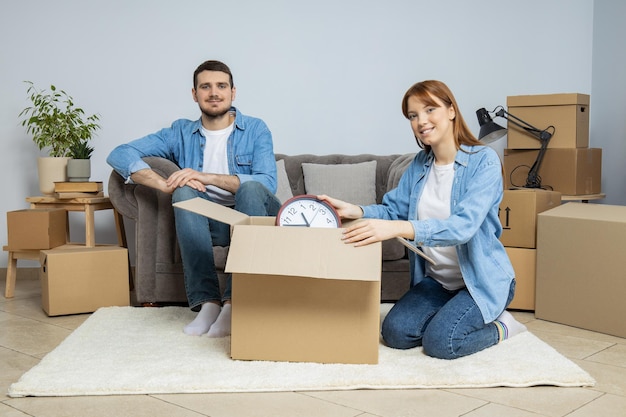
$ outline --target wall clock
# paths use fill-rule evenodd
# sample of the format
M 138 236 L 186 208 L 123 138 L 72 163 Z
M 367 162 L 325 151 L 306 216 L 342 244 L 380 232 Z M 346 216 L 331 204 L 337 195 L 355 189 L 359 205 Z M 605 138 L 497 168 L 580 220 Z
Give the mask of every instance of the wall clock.
M 341 227 L 341 220 L 335 209 L 328 203 L 319 199 L 313 195 L 304 194 L 304 195 L 295 196 L 286 201 L 281 207 L 276 217 L 276 226 L 283 226 L 318 227 L 337 228 Z

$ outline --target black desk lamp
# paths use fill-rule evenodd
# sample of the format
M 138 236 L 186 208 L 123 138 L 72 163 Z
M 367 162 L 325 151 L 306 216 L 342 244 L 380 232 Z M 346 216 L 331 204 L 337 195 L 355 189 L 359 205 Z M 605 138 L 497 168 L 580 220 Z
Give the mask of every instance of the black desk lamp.
M 525 188 L 541 188 L 541 178 L 537 175 L 549 142 L 553 135 L 555 130 L 554 126 L 550 126 L 545 129 L 541 130 L 507 112 L 502 106 L 498 106 L 491 112 L 497 117 L 501 117 L 530 134 L 540 141 L 540 148 L 537 157 L 528 174 L 526 181 Z M 496 141 L 506 134 L 507 129 L 495 123 L 489 113 L 484 107 L 476 111 L 476 113 L 479 123 L 480 129 L 478 139 L 487 144 Z

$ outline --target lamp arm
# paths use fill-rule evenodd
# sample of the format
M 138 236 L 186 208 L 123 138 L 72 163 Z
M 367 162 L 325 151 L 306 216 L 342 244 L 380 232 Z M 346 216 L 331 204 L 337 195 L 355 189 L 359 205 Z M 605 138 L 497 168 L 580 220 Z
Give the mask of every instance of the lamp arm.
M 508 121 L 517 126 L 534 135 L 539 140 L 543 143 L 548 141 L 552 135 L 545 130 L 541 130 L 537 128 L 525 121 L 508 112 L 501 107 L 495 111 L 495 115 L 504 118 Z
M 539 170 L 546 152 L 549 140 L 541 141 L 541 146 L 536 159 L 531 168 L 527 176 L 525 188 L 541 188 L 541 179 L 538 175 Z

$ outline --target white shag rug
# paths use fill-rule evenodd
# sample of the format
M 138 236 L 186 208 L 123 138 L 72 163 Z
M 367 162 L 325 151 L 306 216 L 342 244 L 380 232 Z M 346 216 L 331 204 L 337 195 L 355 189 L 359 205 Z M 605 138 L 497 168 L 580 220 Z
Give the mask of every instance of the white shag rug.
M 229 356 L 230 338 L 215 339 L 187 336 L 182 333 L 183 327 L 194 318 L 194 313 L 183 307 L 145 308 L 111 307 L 98 310 L 65 340 L 9 388 L 10 397 L 193 393 L 308 391 L 370 389 L 525 387 L 538 385 L 573 386 L 589 386 L 595 383 L 591 376 L 531 333 L 526 332 L 479 353 L 451 361 L 435 359 L 422 354 L 421 348 L 397 350 L 380 345 L 379 365 L 320 364 L 261 361 L 234 361 Z M 389 310 L 389 304 L 381 306 L 381 316 Z

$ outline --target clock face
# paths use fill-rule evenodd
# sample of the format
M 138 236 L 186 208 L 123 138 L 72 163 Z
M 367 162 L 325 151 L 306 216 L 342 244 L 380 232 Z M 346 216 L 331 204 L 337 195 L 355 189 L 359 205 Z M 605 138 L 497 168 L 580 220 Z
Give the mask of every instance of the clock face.
M 287 200 L 281 207 L 276 218 L 276 225 L 282 226 L 319 227 L 336 228 L 341 227 L 341 220 L 335 209 L 331 205 L 324 201 L 319 200 L 313 195 L 300 195 Z

